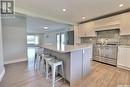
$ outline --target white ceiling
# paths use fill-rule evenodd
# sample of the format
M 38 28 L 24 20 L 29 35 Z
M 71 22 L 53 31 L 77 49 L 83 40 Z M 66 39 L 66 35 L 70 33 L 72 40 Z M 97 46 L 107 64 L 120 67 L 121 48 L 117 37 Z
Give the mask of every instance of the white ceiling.
M 110 13 L 111 13 L 122 10 L 128 8 L 130 8 L 130 0 L 15 0 L 16 2 L 16 11 L 22 12 L 28 14 L 45 18 L 62 22 L 67 23 L 75 23 L 79 22 L 84 21 L 81 17 L 84 16 L 87 18 L 84 20 L 86 20 L 100 16 Z M 123 7 L 119 8 L 118 5 L 120 4 L 123 3 L 124 5 Z M 65 8 L 68 10 L 66 12 L 62 12 L 62 9 Z
M 44 33 L 48 31 L 62 30 L 60 29 L 64 30 L 62 29 L 67 30 L 68 30 L 72 28 L 71 25 L 66 24 L 62 23 L 59 23 L 57 22 L 44 19 L 33 17 L 27 17 L 27 32 L 30 33 Z M 48 27 L 48 29 L 44 29 L 44 27 Z

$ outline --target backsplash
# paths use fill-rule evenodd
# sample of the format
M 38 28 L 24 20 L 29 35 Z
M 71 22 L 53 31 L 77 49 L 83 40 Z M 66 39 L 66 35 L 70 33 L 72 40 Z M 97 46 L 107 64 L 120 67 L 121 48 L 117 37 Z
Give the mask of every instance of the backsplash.
M 124 44 L 125 46 L 125 44 L 128 45 L 126 44 L 130 45 L 130 35 L 122 35 L 124 36 L 120 36 L 120 44 Z
M 81 43 L 96 43 L 96 37 L 81 37 L 80 40 L 81 38 Z
M 97 31 L 97 43 L 119 43 L 120 34 L 119 36 L 119 34 L 120 30 L 118 29 L 111 29 L 113 30 L 109 30 Z
M 94 43 L 99 42 L 100 43 L 102 41 L 106 41 L 106 40 L 110 42 L 119 42 L 119 29 L 113 29 L 111 30 L 107 30 L 97 31 L 96 34 L 97 32 L 97 37 L 81 37 L 81 43 Z
M 115 38 L 119 38 L 119 29 L 114 29 L 112 30 L 107 30 L 97 31 L 97 38 L 109 38 L 107 39 Z
M 120 43 L 121 44 L 126 45 L 130 45 L 130 35 L 124 35 L 120 36 L 119 34 L 119 30 L 118 30 L 114 29 L 116 30 L 105 31 L 97 32 L 97 34 L 98 32 L 97 37 L 81 37 L 80 40 L 81 38 L 81 43 L 94 43 L 92 44 L 97 43 L 95 42 L 102 40 L 100 39 L 105 39 L 103 40 L 107 39 L 111 41 L 111 42 L 115 41 Z

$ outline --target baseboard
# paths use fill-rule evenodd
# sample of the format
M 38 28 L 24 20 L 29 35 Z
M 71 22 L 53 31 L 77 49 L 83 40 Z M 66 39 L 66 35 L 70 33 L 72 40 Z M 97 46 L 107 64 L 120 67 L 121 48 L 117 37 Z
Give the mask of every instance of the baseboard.
M 2 73 L 0 75 L 0 82 L 1 82 L 5 74 L 5 69 L 3 69 Z
M 127 69 L 125 70 L 130 70 L 130 68 L 126 67 L 122 65 L 117 65 L 118 68 Z
M 29 59 L 25 58 L 20 58 L 22 59 L 18 59 L 10 61 L 5 61 L 4 64 L 7 65 L 5 64 L 10 64 L 20 62 L 27 61 Z

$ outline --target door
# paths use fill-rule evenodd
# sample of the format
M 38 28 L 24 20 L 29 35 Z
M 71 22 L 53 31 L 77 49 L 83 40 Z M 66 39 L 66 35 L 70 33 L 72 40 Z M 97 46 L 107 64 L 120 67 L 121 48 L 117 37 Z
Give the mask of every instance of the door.
M 115 59 L 116 61 L 117 57 L 117 46 L 115 45 L 107 45 L 105 48 L 105 57 Z

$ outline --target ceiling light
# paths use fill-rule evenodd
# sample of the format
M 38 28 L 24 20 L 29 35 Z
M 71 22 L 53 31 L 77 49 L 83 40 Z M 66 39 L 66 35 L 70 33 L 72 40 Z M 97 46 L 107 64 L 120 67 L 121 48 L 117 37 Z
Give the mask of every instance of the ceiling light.
M 67 11 L 65 10 L 67 9 L 62 9 L 63 12 Z
M 123 7 L 124 5 L 125 4 L 120 4 L 119 7 Z
M 82 17 L 82 19 L 85 19 L 87 17 Z
M 48 29 L 48 27 L 43 27 L 44 29 Z

